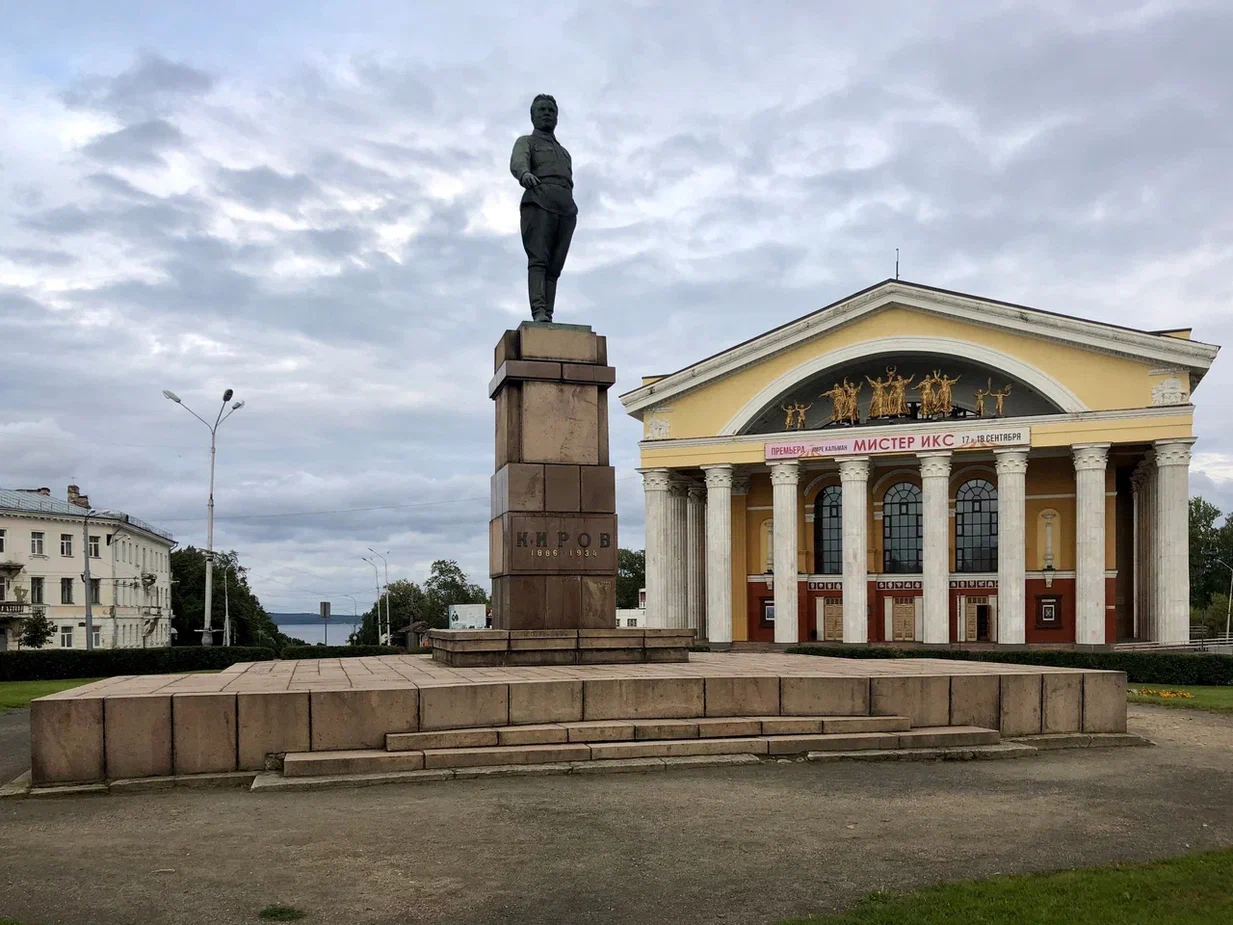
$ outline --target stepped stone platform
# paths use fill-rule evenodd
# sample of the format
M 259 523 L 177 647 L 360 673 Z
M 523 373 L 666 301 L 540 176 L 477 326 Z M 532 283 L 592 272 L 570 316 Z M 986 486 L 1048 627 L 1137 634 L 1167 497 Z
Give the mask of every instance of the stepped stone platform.
M 778 755 L 838 756 L 920 752 L 940 748 L 999 749 L 1009 755 L 1031 741 L 1126 732 L 1126 681 L 1124 673 L 928 659 L 895 660 L 847 659 L 779 654 L 694 653 L 688 663 L 455 668 L 421 655 L 245 663 L 215 674 L 116 677 L 36 700 L 31 707 L 32 781 L 35 788 L 109 781 L 193 781 L 213 776 L 250 782 L 258 772 L 281 772 L 280 779 L 373 774 L 457 776 L 464 770 L 524 767 L 585 769 L 622 762 L 659 767 L 675 761 L 751 760 Z

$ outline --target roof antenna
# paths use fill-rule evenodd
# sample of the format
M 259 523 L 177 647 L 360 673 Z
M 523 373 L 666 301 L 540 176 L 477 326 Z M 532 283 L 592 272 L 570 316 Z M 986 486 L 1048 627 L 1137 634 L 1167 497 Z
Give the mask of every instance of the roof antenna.
M 896 250 L 895 271 L 895 279 L 898 280 L 899 278 L 899 262 L 900 250 L 897 246 Z

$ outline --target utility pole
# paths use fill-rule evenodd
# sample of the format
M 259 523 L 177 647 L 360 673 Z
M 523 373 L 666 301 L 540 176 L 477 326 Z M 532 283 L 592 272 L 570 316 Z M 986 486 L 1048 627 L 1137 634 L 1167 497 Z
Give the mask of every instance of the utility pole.
M 377 567 L 376 563 L 366 557 L 361 557 L 361 559 L 371 565 L 374 569 L 374 576 L 375 588 L 377 596 L 376 605 L 376 619 L 378 639 L 378 644 L 381 644 L 381 595 L 379 571 Z
M 227 410 L 234 393 L 229 387 L 223 394 L 221 407 L 213 426 L 187 407 L 176 394 L 168 390 L 163 390 L 164 397 L 178 404 L 207 426 L 211 433 L 210 460 L 210 476 L 208 506 L 207 539 L 207 548 L 205 562 L 204 619 L 202 633 L 202 646 L 212 646 L 212 590 L 214 554 L 213 547 L 214 493 L 216 445 L 216 435 L 218 427 L 236 411 L 244 406 L 244 401 L 237 401 Z
M 223 642 L 224 646 L 231 646 L 231 626 L 229 614 L 229 584 L 228 580 L 231 569 L 231 564 L 229 560 L 225 566 L 224 575 L 225 606 L 224 625 L 224 638 Z
M 93 511 L 88 509 L 84 515 L 83 524 L 83 544 L 84 568 L 83 577 L 85 600 L 86 650 L 94 650 L 93 630 L 92 587 L 90 565 L 89 528 L 89 519 Z

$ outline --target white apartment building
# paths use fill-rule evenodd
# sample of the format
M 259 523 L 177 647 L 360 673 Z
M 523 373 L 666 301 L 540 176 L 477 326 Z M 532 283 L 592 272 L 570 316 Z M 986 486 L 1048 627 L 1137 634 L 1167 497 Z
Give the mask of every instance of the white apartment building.
M 52 497 L 49 488 L 22 490 L 0 489 L 0 651 L 18 649 L 23 622 L 41 608 L 55 627 L 55 634 L 42 648 L 87 648 L 85 613 L 87 594 L 91 602 L 95 649 L 164 647 L 171 644 L 171 592 L 170 553 L 175 544 L 172 535 L 119 511 L 90 509 L 89 499 L 70 484 L 65 501 Z M 85 585 L 85 556 L 89 555 L 90 583 Z

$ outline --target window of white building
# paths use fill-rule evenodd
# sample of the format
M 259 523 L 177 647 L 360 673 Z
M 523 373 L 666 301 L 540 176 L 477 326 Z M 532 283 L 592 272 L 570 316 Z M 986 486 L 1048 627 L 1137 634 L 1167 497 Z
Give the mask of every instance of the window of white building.
M 30 596 L 32 604 L 44 604 L 44 579 L 41 577 L 30 577 Z
M 44 556 L 44 540 L 45 534 L 42 532 L 31 532 L 31 555 Z
M 73 648 L 73 627 L 70 625 L 64 625 L 60 627 L 60 644 L 62 648 Z
M 61 578 L 61 604 L 73 604 L 73 578 Z
M 94 648 L 101 648 L 100 635 L 100 628 L 96 626 L 92 631 L 92 644 Z
M 72 534 L 61 534 L 60 541 L 61 556 L 70 557 L 73 555 L 73 551 L 72 542 L 73 538 Z
M 100 536 L 89 536 L 89 557 L 95 559 L 100 559 Z
M 92 604 L 101 604 L 101 579 L 91 578 L 90 599 Z
M 6 532 L 4 529 L 0 529 L 0 553 L 3 553 L 5 550 L 5 540 Z

